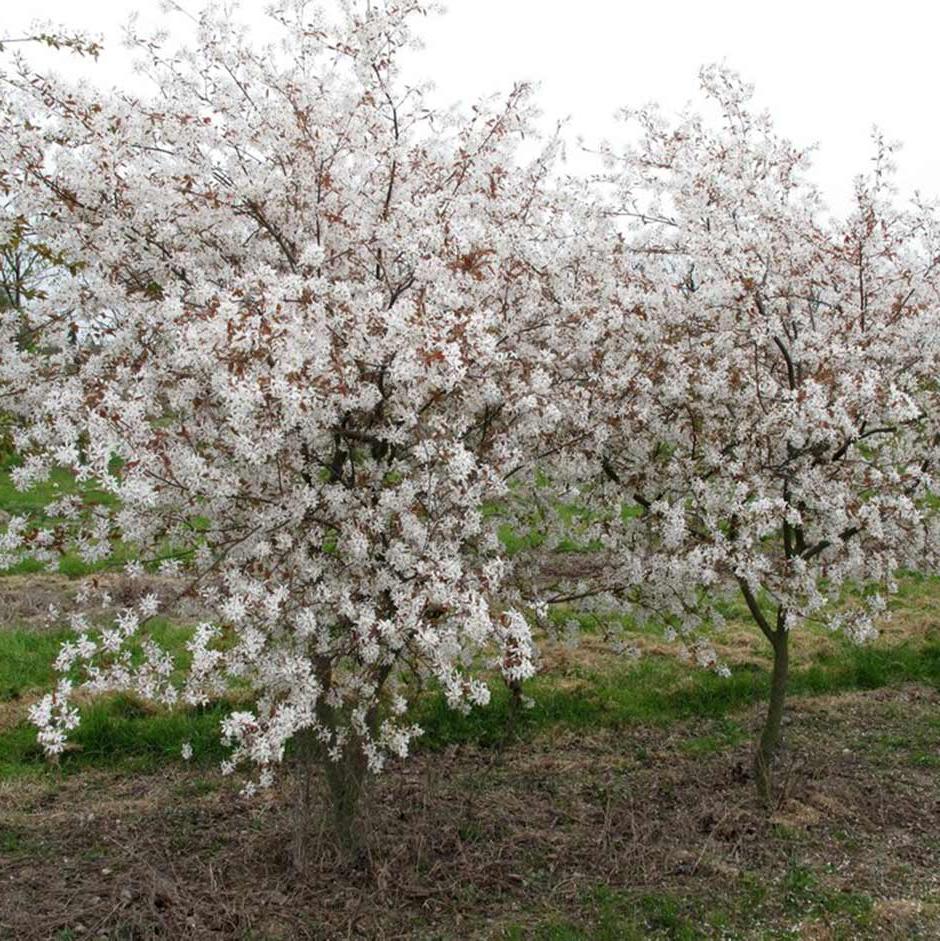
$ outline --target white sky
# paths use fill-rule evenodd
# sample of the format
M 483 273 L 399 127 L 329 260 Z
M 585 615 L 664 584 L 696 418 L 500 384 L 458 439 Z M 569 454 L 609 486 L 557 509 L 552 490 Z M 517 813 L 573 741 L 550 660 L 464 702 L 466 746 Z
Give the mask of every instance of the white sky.
M 758 104 L 772 110 L 780 130 L 799 144 L 820 143 L 815 174 L 833 208 L 845 206 L 854 174 L 865 169 L 870 155 L 869 136 L 873 123 L 905 144 L 897 159 L 901 190 L 940 195 L 940 126 L 937 121 L 940 68 L 940 5 L 926 0 L 894 0 L 880 3 L 837 0 L 673 0 L 661 3 L 631 0 L 450 0 L 448 12 L 425 21 L 426 48 L 409 63 L 415 74 L 433 78 L 442 101 L 469 100 L 508 88 L 517 80 L 539 81 L 546 124 L 570 117 L 572 133 L 594 140 L 619 133 L 612 116 L 618 107 L 656 100 L 675 110 L 697 95 L 697 71 L 700 64 L 723 61 L 756 85 Z M 155 3 L 94 0 L 28 0 L 13 7 L 9 0 L 0 14 L 0 36 L 18 35 L 37 17 L 102 33 L 110 47 L 97 68 L 107 84 L 122 83 L 128 74 L 125 53 L 119 46 L 119 27 L 133 9 L 140 7 L 144 21 L 161 18 Z M 266 0 L 242 0 L 242 12 L 250 20 L 260 20 Z M 76 58 L 61 53 L 54 60 L 62 73 L 79 67 Z M 197 9 L 199 0 L 181 0 L 186 9 Z

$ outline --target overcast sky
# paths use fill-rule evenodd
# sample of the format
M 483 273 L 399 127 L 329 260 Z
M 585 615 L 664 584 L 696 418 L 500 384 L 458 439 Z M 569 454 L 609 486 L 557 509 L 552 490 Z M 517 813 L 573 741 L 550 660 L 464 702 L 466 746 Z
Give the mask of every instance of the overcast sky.
M 450 0 L 448 12 L 425 22 L 426 49 L 413 57 L 408 67 L 435 80 L 441 101 L 468 100 L 505 89 L 518 80 L 538 81 L 547 123 L 570 117 L 572 138 L 577 132 L 592 140 L 619 133 L 612 116 L 618 107 L 656 100 L 675 110 L 697 94 L 697 69 L 704 63 L 724 62 L 756 85 L 758 103 L 771 109 L 781 130 L 799 144 L 819 143 L 815 174 L 833 208 L 845 206 L 854 174 L 866 168 L 872 124 L 905 143 L 898 159 L 901 189 L 940 195 L 940 129 L 937 122 L 937 96 L 940 85 L 940 8 L 927 0 L 893 0 L 889 3 L 845 2 L 841 0 L 673 0 L 667 3 L 592 0 Z M 119 46 L 120 26 L 132 9 L 139 8 L 145 21 L 159 16 L 156 3 L 91 0 L 32 0 L 14 5 L 9 0 L 0 16 L 0 36 L 20 33 L 37 17 L 103 33 L 110 48 L 97 68 L 108 84 L 125 82 L 128 62 Z M 267 0 L 242 0 L 244 17 L 260 20 Z M 55 59 L 62 72 L 76 68 L 74 58 L 60 55 Z M 199 0 L 181 0 L 186 9 L 198 9 Z

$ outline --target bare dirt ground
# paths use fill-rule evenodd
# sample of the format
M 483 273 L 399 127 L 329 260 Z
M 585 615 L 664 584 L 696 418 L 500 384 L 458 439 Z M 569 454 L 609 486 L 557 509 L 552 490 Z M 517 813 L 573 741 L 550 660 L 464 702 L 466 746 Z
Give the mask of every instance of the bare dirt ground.
M 324 843 L 305 882 L 289 869 L 289 781 L 248 803 L 237 796 L 238 784 L 212 770 L 175 767 L 154 775 L 126 776 L 100 772 L 10 780 L 0 785 L 0 939 L 325 939 L 658 938 L 940 938 L 940 694 L 926 687 L 908 686 L 876 692 L 794 700 L 791 712 L 785 798 L 770 818 L 753 801 L 748 743 L 711 747 L 716 727 L 705 721 L 590 735 L 566 733 L 496 751 L 465 747 L 415 757 L 376 780 L 370 800 L 371 860 L 363 869 L 343 867 Z M 678 912 L 669 913 L 649 899 L 680 899 Z M 751 733 L 761 718 L 756 710 L 739 718 Z M 618 913 L 640 933 L 610 927 Z M 577 926 L 582 934 L 551 933 L 564 923 Z
M 185 623 L 196 620 L 205 614 L 194 599 L 179 596 L 186 586 L 185 580 L 149 575 L 132 578 L 119 574 L 108 573 L 77 579 L 55 574 L 4 575 L 0 580 L 0 627 L 18 627 L 39 630 L 64 626 L 62 616 L 49 620 L 50 606 L 66 613 L 88 612 L 98 619 L 106 620 L 122 608 L 134 605 L 145 595 L 154 594 L 161 600 L 161 614 Z M 91 584 L 95 591 L 89 599 L 83 601 L 82 594 Z M 100 599 L 104 592 L 110 597 L 110 604 L 103 606 Z

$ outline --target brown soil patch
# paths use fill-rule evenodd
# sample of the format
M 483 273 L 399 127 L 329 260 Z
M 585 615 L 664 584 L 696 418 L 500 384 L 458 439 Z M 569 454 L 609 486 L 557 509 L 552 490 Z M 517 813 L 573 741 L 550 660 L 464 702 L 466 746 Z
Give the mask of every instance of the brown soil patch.
M 44 575 L 31 574 L 0 576 L 0 630 L 11 627 L 26 627 L 37 630 L 62 627 L 62 619 L 50 623 L 48 615 L 51 605 L 66 614 L 76 611 L 85 611 L 103 618 L 110 616 L 122 608 L 134 605 L 145 595 L 154 593 L 167 608 L 160 613 L 186 621 L 194 621 L 203 615 L 199 605 L 191 599 L 175 600 L 187 584 L 183 580 L 151 575 L 132 578 L 117 574 L 102 574 L 79 579 L 54 574 Z M 96 603 L 80 603 L 78 599 L 81 590 L 91 580 L 99 589 Z M 111 595 L 111 603 L 106 609 L 100 605 L 100 591 Z

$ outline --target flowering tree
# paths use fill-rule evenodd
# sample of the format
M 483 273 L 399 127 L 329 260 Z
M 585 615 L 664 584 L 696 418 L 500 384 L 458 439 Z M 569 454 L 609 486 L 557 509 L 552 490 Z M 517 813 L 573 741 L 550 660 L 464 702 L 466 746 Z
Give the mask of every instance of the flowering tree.
M 641 609 L 653 609 L 692 640 L 703 662 L 715 664 L 703 631 L 722 622 L 716 606 L 738 594 L 775 655 L 770 705 L 754 762 L 758 789 L 769 800 L 787 682 L 789 633 L 801 623 L 817 619 L 860 640 L 873 634 L 872 617 L 884 607 L 878 584 L 891 593 L 899 567 L 936 567 L 939 529 L 929 499 L 935 491 L 940 423 L 940 243 L 935 210 L 922 202 L 903 212 L 892 201 L 890 147 L 878 140 L 873 175 L 856 181 L 854 210 L 845 221 L 824 224 L 818 193 L 805 178 L 806 155 L 776 134 L 769 118 L 748 109 L 749 90 L 731 73 L 711 68 L 701 73 L 705 92 L 721 111 L 719 127 L 692 113 L 672 125 L 653 108 L 629 115 L 639 126 L 638 144 L 621 155 L 608 151 L 614 213 L 625 223 L 604 302 L 583 336 L 589 342 L 569 355 L 571 414 L 579 421 L 613 510 L 597 525 L 618 561 L 605 574 L 603 588 L 630 595 Z M 868 586 L 856 608 L 835 607 L 850 586 Z
M 0 170 L 0 252 L 0 341 L 11 350 L 30 346 L 33 342 L 32 333 L 19 316 L 25 305 L 41 295 L 44 282 L 55 268 L 63 263 L 48 247 L 34 237 L 29 220 L 20 210 L 15 196 L 24 180 L 14 165 L 5 165 Z M 50 29 L 30 35 L 0 38 L 0 54 L 9 46 L 17 47 L 21 44 L 39 44 L 59 50 L 69 48 L 75 55 L 97 57 L 101 46 L 83 33 L 65 33 Z M 15 381 L 10 389 L 4 384 L 4 363 L 0 360 L 0 458 L 7 458 L 11 444 L 9 423 L 13 416 L 4 409 L 18 385 Z M 13 114 L 11 101 L 0 98 L 0 108 L 4 113 L 4 125 L 10 128 Z M 0 80 L 4 77 L 0 68 Z
M 131 575 L 155 557 L 214 613 L 188 643 L 191 664 L 180 682 L 170 655 L 145 634 L 157 600 L 149 596 L 98 633 L 77 617 L 78 636 L 60 654 L 61 683 L 32 710 L 46 751 L 56 753 L 79 718 L 69 699 L 73 679 L 95 690 L 130 688 L 162 702 L 200 704 L 224 693 L 233 679 L 253 690 L 257 702 L 225 719 L 222 732 L 234 749 L 226 768 L 253 762 L 265 786 L 294 739 L 309 790 L 309 767 L 320 764 L 332 789 L 338 837 L 348 850 L 359 848 L 356 803 L 365 773 L 406 752 L 420 730 L 404 717 L 416 678 L 433 677 L 455 709 L 486 703 L 489 689 L 470 669 L 489 662 L 512 681 L 532 673 L 528 623 L 500 595 L 506 567 L 480 505 L 504 493 L 506 477 L 528 460 L 539 437 L 557 420 L 548 373 L 556 299 L 546 288 L 546 269 L 564 272 L 571 231 L 562 196 L 549 185 L 555 142 L 529 164 L 516 159 L 517 143 L 531 128 L 528 92 L 518 87 L 501 107 L 478 106 L 470 119 L 429 109 L 422 89 L 404 86 L 397 63 L 419 3 L 347 4 L 338 23 L 295 2 L 273 10 L 281 44 L 257 49 L 245 31 L 211 8 L 200 17 L 195 47 L 166 53 L 156 39 L 131 36 L 155 88 L 151 96 L 101 93 L 32 74 L 24 64 L 7 80 L 2 183 L 23 206 L 37 232 L 70 266 L 26 311 L 51 353 L 44 358 L 6 357 L 2 367 L 25 425 L 17 436 L 16 485 L 30 486 L 59 464 L 111 491 L 117 508 L 87 507 L 71 496 L 50 508 L 87 561 L 104 559 L 115 536 L 140 548 Z M 52 559 L 57 536 L 14 518 L 6 534 L 2 564 L 24 549 Z

